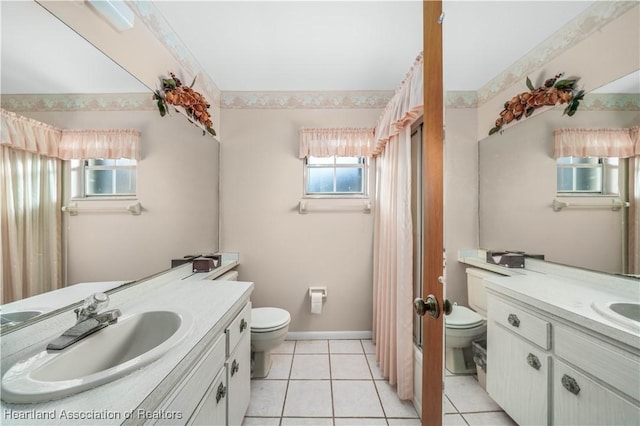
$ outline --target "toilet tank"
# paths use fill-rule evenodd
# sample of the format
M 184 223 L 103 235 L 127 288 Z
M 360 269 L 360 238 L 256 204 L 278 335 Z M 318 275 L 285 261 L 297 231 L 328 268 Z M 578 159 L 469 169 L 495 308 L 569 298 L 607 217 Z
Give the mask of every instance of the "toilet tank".
M 467 279 L 468 301 L 469 307 L 481 315 L 486 318 L 487 302 L 487 296 L 484 278 L 493 277 L 501 277 L 502 275 L 481 269 L 471 268 L 466 268 Z

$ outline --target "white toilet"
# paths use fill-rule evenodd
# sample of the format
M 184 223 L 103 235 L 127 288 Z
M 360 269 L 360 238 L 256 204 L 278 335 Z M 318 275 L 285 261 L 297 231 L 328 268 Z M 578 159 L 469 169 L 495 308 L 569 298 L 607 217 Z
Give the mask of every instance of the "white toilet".
M 471 268 L 466 268 L 467 278 L 468 302 L 472 309 L 454 304 L 451 314 L 445 317 L 445 366 L 450 372 L 458 374 L 463 373 L 475 373 L 476 369 L 471 345 L 472 341 L 479 339 L 486 335 L 486 319 L 487 299 L 484 278 L 492 276 L 501 276 L 484 270 Z
M 271 350 L 277 347 L 284 341 L 288 331 L 290 320 L 290 316 L 289 312 L 283 309 L 270 307 L 252 308 L 251 327 L 252 378 L 263 378 L 267 376 L 271 367 Z

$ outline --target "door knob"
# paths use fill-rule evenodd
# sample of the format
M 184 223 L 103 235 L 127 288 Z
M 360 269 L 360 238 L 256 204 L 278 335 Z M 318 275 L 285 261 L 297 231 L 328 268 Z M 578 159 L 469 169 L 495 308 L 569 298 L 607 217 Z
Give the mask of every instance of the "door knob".
M 440 311 L 436 297 L 430 293 L 426 299 L 418 298 L 414 299 L 414 310 L 418 315 L 423 316 L 428 313 L 432 318 L 438 318 L 440 314 Z

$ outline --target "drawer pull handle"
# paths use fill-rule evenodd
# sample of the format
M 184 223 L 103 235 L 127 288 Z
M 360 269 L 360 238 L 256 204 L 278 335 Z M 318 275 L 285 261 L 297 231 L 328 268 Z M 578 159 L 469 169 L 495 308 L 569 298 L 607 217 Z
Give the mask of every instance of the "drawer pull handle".
M 529 353 L 527 357 L 527 362 L 530 366 L 536 370 L 538 370 L 541 368 L 541 364 L 538 357 L 535 355 L 531 353 Z
M 219 403 L 221 399 L 225 397 L 226 395 L 227 389 L 222 382 L 221 382 L 218 387 L 216 395 L 216 403 Z
M 248 324 L 244 318 L 242 318 L 240 324 L 240 332 L 242 333 L 248 326 Z
M 519 327 L 520 323 L 520 321 L 516 314 L 509 314 L 508 319 L 509 324 L 510 324 L 514 327 Z
M 564 374 L 562 378 L 561 377 L 561 382 L 565 389 L 577 396 L 580 391 L 580 388 L 575 379 L 565 374 Z
M 235 373 L 237 373 L 239 370 L 239 364 L 234 358 L 231 368 L 231 376 L 233 377 Z

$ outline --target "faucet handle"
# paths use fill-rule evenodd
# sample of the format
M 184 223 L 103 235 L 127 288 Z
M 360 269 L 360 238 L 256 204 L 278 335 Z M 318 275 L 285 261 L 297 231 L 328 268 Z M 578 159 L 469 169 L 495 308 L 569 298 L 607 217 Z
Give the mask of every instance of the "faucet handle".
M 80 310 L 76 309 L 75 311 L 78 318 L 86 318 L 97 314 L 101 310 L 107 307 L 109 303 L 109 297 L 104 293 L 95 293 L 85 299 L 82 307 Z

